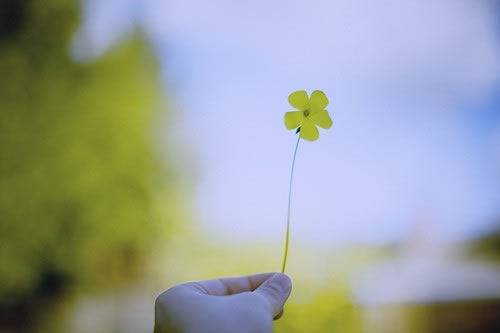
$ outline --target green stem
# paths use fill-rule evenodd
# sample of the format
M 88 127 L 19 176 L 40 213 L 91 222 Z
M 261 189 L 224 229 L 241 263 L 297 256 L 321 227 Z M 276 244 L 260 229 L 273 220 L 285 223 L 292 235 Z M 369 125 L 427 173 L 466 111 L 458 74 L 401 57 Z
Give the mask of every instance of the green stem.
M 286 265 L 288 253 L 289 236 L 290 230 L 290 217 L 291 199 L 293 179 L 296 156 L 300 140 L 300 127 L 297 131 L 298 137 L 294 152 L 292 164 L 291 171 L 289 186 L 288 204 L 287 219 L 286 233 L 285 242 L 284 255 L 282 265 L 281 272 L 284 273 Z

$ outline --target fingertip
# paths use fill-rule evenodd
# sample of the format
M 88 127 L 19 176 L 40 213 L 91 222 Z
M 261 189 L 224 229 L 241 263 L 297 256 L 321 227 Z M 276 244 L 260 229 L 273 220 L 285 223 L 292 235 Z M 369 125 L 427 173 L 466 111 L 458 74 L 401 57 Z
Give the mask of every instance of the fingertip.
M 274 320 L 278 320 L 279 319 L 283 316 L 284 310 L 284 308 L 282 308 L 278 315 L 274 317 Z
M 268 283 L 276 284 L 279 288 L 281 292 L 285 294 L 289 294 L 291 292 L 292 286 L 292 282 L 291 278 L 287 275 L 283 273 L 275 273 L 268 281 L 270 282 Z
M 282 273 L 275 273 L 258 288 L 256 290 L 257 293 L 264 297 L 264 298 L 271 307 L 271 312 L 273 319 L 279 316 L 283 309 L 283 307 L 291 292 L 292 287 L 292 283 L 290 277 Z

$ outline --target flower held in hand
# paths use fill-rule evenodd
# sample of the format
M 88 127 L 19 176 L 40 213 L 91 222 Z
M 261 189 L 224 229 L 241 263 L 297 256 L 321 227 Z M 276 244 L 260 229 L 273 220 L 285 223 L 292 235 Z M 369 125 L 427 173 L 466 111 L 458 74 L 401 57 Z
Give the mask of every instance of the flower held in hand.
M 319 132 L 316 125 L 328 130 L 332 125 L 332 121 L 326 109 L 325 109 L 329 102 L 326 96 L 322 91 L 314 90 L 309 98 L 305 90 L 300 90 L 290 94 L 288 98 L 289 103 L 299 111 L 295 111 L 287 112 L 284 117 L 285 126 L 290 130 L 298 128 L 296 133 L 300 133 L 297 140 L 293 157 L 289 186 L 287 220 L 286 229 L 284 254 L 281 271 L 283 273 L 286 267 L 288 252 L 290 228 L 290 217 L 291 199 L 293 178 L 296 156 L 299 144 L 301 138 L 311 141 L 317 140 L 319 136 Z

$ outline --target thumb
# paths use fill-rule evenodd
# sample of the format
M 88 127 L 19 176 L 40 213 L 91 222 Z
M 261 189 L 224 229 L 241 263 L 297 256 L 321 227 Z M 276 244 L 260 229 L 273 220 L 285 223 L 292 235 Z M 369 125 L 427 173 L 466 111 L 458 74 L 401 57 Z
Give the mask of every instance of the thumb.
M 292 288 L 292 284 L 291 279 L 286 275 L 281 273 L 277 273 L 260 285 L 254 292 L 258 294 L 264 298 L 271 308 L 273 318 L 277 316 L 282 311 L 284 304 L 289 296 Z

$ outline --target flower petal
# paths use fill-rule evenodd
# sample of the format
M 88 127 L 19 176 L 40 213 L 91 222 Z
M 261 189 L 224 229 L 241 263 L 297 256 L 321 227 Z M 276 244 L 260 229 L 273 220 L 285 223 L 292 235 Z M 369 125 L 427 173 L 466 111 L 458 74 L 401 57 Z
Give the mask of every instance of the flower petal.
M 332 125 L 333 123 L 329 115 L 327 110 L 322 110 L 317 112 L 311 113 L 310 117 L 313 123 L 325 129 L 329 129 Z
M 319 136 L 319 132 L 318 130 L 311 120 L 310 120 L 306 118 L 303 122 L 300 130 L 300 134 L 301 138 L 311 141 L 317 140 Z
M 326 96 L 323 92 L 319 90 L 316 90 L 312 92 L 310 100 L 310 108 L 312 112 L 323 110 L 329 103 L 329 102 Z
M 301 111 L 293 111 L 291 112 L 286 112 L 284 118 L 284 120 L 286 128 L 290 130 L 298 127 L 302 124 L 304 119 L 303 112 Z
M 288 98 L 288 100 L 290 104 L 291 105 L 299 110 L 304 110 L 309 109 L 310 105 L 310 102 L 307 94 L 306 91 L 302 90 L 300 91 L 296 91 L 290 94 Z

